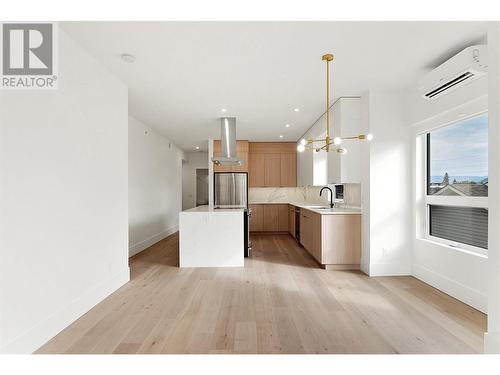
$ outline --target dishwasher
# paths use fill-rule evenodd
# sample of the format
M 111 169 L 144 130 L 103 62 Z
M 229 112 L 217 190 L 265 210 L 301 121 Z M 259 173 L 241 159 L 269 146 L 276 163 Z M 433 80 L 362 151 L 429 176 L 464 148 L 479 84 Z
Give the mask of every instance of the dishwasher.
M 295 207 L 295 237 L 298 243 L 299 242 L 300 244 L 300 218 L 301 216 L 299 207 Z

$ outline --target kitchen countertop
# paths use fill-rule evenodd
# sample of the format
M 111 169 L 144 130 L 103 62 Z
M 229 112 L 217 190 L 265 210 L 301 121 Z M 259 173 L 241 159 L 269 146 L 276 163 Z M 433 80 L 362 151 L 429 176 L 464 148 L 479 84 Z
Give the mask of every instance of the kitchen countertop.
M 337 207 L 325 209 L 318 209 L 318 207 L 325 207 L 329 205 L 314 204 L 307 202 L 267 202 L 269 201 L 261 202 L 257 201 L 249 203 L 250 204 L 287 204 L 306 209 L 313 212 L 324 215 L 341 214 L 361 214 L 361 208 L 345 207 Z
M 240 208 L 222 209 L 211 207 L 207 205 L 203 205 L 205 206 L 200 206 L 189 209 L 180 212 L 189 213 L 197 213 L 195 212 L 202 213 L 225 213 L 230 212 L 228 213 L 242 212 L 246 209 L 244 208 Z

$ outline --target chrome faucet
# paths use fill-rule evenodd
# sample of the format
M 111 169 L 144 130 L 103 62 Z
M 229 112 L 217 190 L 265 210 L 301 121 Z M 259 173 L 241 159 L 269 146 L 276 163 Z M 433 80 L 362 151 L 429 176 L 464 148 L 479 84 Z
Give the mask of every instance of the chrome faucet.
M 331 189 L 332 188 L 330 188 L 326 186 L 324 187 L 320 190 L 320 196 L 322 196 L 322 191 L 326 189 L 330 191 L 330 208 L 333 208 L 334 207 L 333 198 L 333 193 Z

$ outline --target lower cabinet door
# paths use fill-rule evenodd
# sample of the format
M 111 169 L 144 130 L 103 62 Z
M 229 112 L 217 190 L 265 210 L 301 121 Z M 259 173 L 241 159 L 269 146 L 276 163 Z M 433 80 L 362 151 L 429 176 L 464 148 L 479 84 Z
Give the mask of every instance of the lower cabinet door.
M 279 216 L 279 205 L 273 204 L 266 204 L 265 203 L 263 213 L 264 211 L 264 231 L 270 231 L 275 232 L 279 230 L 278 220 Z
M 288 205 L 286 204 L 281 204 L 283 205 L 278 205 L 278 231 L 281 232 L 287 232 L 288 230 L 288 223 L 289 219 L 288 212 Z
M 320 263 L 322 263 L 322 254 L 321 231 L 321 215 L 305 210 L 301 210 L 300 223 L 300 241 L 304 248 Z
M 257 232 L 263 231 L 264 225 L 263 219 L 264 219 L 263 205 L 249 205 L 252 212 L 250 219 L 250 231 Z
M 310 238 L 310 218 L 303 212 L 305 211 L 301 209 L 300 218 L 300 242 L 305 249 L 309 252 L 311 251 Z
M 314 213 L 311 216 L 311 225 L 310 229 L 311 235 L 311 251 L 310 251 L 313 256 L 319 263 L 323 263 L 322 260 L 322 238 L 321 225 L 322 215 Z

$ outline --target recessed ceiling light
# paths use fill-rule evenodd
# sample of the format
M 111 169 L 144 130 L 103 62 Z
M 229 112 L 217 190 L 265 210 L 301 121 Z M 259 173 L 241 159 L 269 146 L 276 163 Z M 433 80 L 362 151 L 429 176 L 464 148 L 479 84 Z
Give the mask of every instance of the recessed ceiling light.
M 288 128 L 290 127 L 290 124 L 286 124 L 285 127 Z
M 283 138 L 284 136 L 283 135 L 279 135 L 279 138 Z
M 295 112 L 299 112 L 301 110 L 299 108 L 295 108 L 294 110 Z
M 198 146 L 195 147 L 197 151 L 198 150 L 201 148 Z
M 124 62 L 128 63 L 132 63 L 135 62 L 136 58 L 134 55 L 126 53 L 122 53 L 124 54 L 121 54 L 121 58 Z
M 227 109 L 223 108 L 222 110 L 221 108 L 221 112 L 225 113 L 226 111 L 227 113 Z

